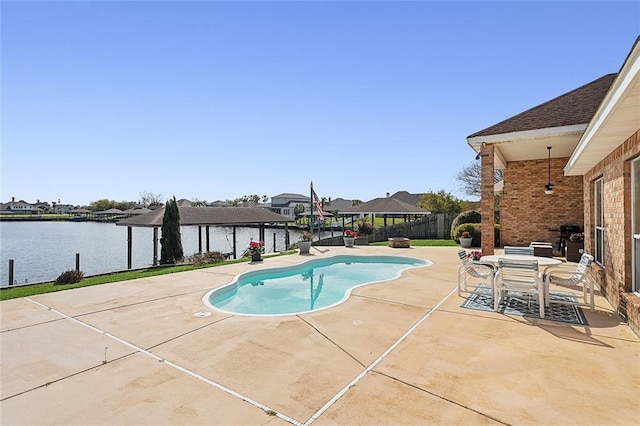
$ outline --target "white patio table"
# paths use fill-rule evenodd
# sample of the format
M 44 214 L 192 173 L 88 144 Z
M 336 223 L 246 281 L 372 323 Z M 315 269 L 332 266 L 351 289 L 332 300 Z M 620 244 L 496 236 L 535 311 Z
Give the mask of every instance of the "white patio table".
M 482 256 L 479 261 L 481 263 L 488 263 L 494 266 L 498 266 L 498 259 L 502 258 L 512 260 L 537 260 L 540 267 L 545 267 L 554 265 L 558 265 L 562 263 L 562 261 L 558 259 L 538 256 L 522 255 L 512 255 L 499 254 L 497 255 L 490 255 Z

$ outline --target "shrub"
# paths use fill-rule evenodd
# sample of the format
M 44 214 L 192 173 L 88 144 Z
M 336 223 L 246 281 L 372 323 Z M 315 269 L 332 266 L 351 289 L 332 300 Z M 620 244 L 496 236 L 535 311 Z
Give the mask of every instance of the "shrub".
M 455 241 L 459 243 L 460 236 L 464 231 L 469 232 L 471 237 L 473 238 L 472 243 L 472 247 L 481 247 L 481 240 L 482 242 L 481 233 L 481 224 L 477 223 L 466 223 L 458 226 L 452 233 L 452 237 Z M 500 247 L 500 224 L 494 224 L 494 247 Z
M 79 282 L 83 279 L 83 275 L 84 275 L 82 271 L 74 270 L 67 270 L 59 275 L 55 281 L 55 284 L 74 284 Z
M 363 222 L 359 224 L 358 225 L 358 233 L 361 235 L 371 235 L 374 233 L 375 229 L 373 225 L 371 223 L 367 222 Z
M 463 232 L 469 232 L 470 236 L 473 238 L 472 242 L 472 246 L 477 247 L 481 247 L 481 225 L 477 223 L 463 223 L 454 229 L 452 236 L 455 241 L 458 242 L 460 237 Z
M 190 261 L 194 266 L 202 266 L 208 264 L 220 263 L 226 260 L 224 254 L 218 251 L 213 252 L 197 253 L 191 256 Z
M 455 217 L 452 223 L 451 228 L 451 238 L 457 240 L 458 236 L 454 234 L 455 229 L 462 224 L 471 223 L 481 223 L 481 213 L 477 210 L 469 210 L 461 213 Z
M 299 242 L 295 242 L 291 244 L 287 247 L 287 250 L 297 250 L 299 248 L 298 243 Z

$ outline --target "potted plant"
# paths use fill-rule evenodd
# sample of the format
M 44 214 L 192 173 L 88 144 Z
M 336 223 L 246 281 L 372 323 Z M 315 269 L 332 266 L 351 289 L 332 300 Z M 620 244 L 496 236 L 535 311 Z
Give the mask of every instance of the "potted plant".
M 264 242 L 262 241 L 255 241 L 251 240 L 249 246 L 247 250 L 251 257 L 252 262 L 253 261 L 262 261 L 262 257 L 261 256 L 263 252 L 264 254 Z
M 471 260 L 474 261 L 478 261 L 480 260 L 482 256 L 482 252 L 480 251 L 471 251 L 467 253 L 467 257 Z
M 309 254 L 311 244 L 313 239 L 313 235 L 311 232 L 307 231 L 303 231 L 301 239 L 298 243 L 299 251 L 300 249 L 300 254 Z
M 572 262 L 579 262 L 583 251 L 584 245 L 584 233 L 576 233 L 570 234 L 568 241 L 566 241 L 565 252 L 565 257 L 567 261 Z
M 350 230 L 345 230 L 344 233 L 343 239 L 345 247 L 353 247 L 356 238 L 357 238 L 358 234 L 356 231 Z
M 463 231 L 460 236 L 459 239 L 461 247 L 467 248 L 471 247 L 472 241 L 473 239 L 468 231 Z
M 356 242 L 357 245 L 368 245 L 370 241 L 371 236 L 375 233 L 375 228 L 370 222 L 364 221 L 358 225 L 358 238 Z

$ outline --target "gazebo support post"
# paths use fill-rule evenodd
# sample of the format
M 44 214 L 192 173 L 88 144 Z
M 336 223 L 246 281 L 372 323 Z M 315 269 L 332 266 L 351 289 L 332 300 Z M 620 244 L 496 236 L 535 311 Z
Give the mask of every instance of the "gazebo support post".
M 129 270 L 132 269 L 132 227 L 128 225 L 127 230 L 127 267 Z
M 153 227 L 153 266 L 157 266 L 158 264 L 158 227 Z
M 233 258 L 236 259 L 237 259 L 237 255 L 236 254 L 237 250 L 236 233 L 236 225 L 234 225 L 232 230 L 233 240 Z

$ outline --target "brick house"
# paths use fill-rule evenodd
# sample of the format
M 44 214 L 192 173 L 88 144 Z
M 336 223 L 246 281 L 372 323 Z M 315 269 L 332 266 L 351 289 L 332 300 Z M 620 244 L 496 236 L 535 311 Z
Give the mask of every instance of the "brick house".
M 291 219 L 296 219 L 295 211 L 295 207 L 299 204 L 306 208 L 310 205 L 310 197 L 305 195 L 290 193 L 283 193 L 272 197 L 271 200 L 270 210 Z
M 532 241 L 553 241 L 557 239 L 557 229 L 564 224 L 578 225 L 585 233 L 584 251 L 596 257 L 591 272 L 609 301 L 628 322 L 635 333 L 640 335 L 640 72 L 640 36 L 636 41 L 618 73 L 610 74 L 467 137 L 467 142 L 481 157 L 481 175 L 482 251 L 486 254 L 493 254 L 494 169 L 504 169 L 504 185 L 500 200 L 501 245 L 527 245 Z

